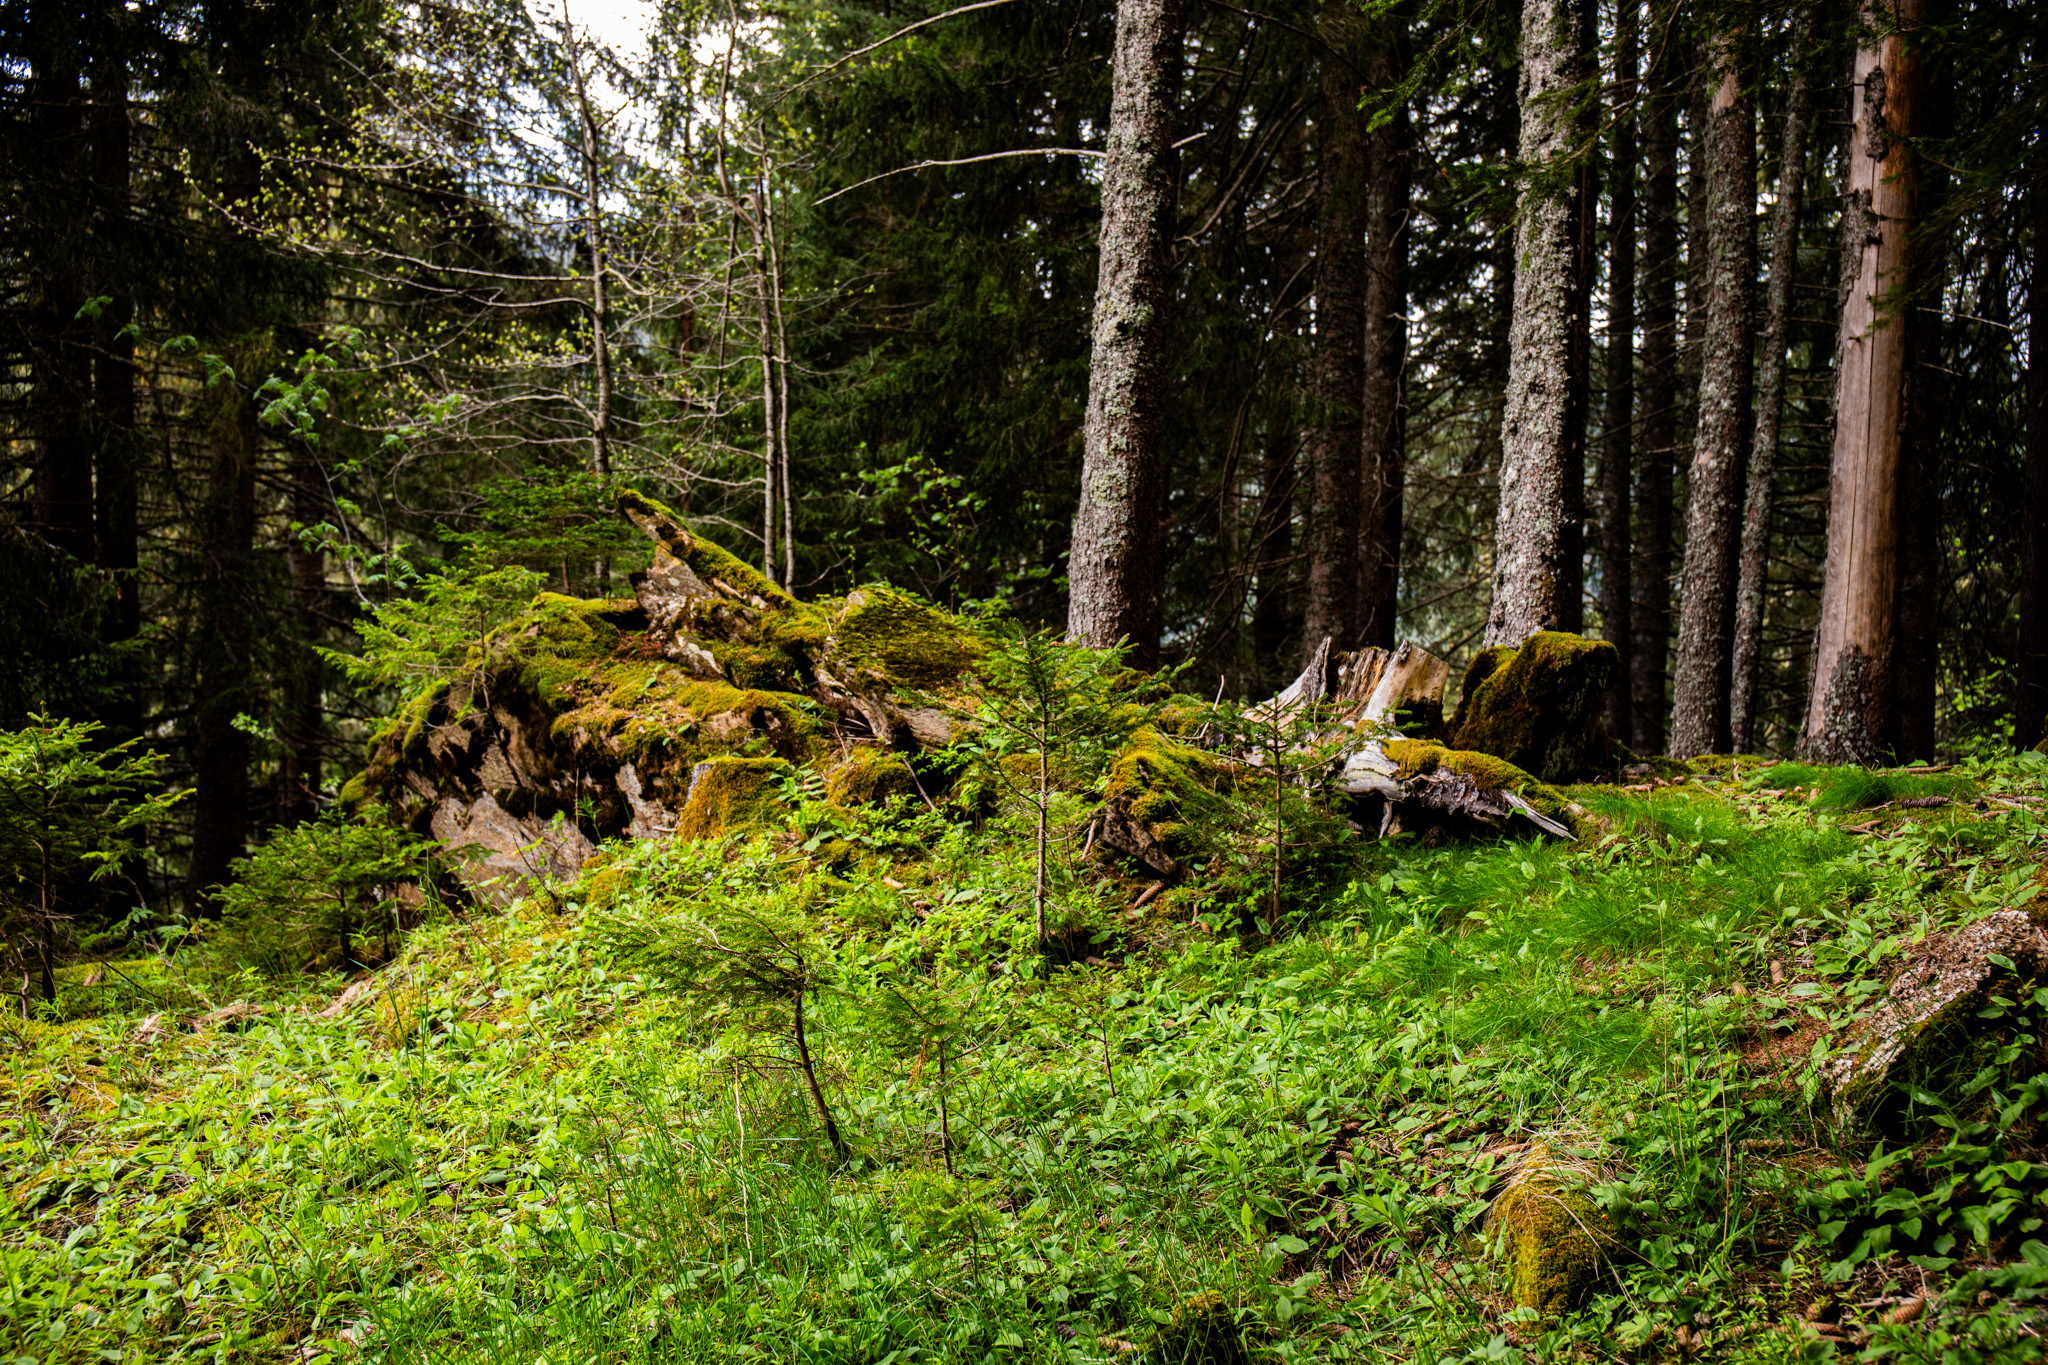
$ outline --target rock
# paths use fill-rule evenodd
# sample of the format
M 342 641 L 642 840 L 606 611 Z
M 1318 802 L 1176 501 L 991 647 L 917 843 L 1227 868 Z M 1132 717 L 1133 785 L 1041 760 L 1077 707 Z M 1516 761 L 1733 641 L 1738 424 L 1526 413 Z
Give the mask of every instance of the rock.
M 1589 777 L 1611 766 L 1615 747 L 1598 719 L 1602 701 L 1616 674 L 1619 655 L 1611 643 L 1558 632 L 1538 632 L 1518 648 L 1499 646 L 1482 651 L 1467 668 L 1459 709 L 1450 726 L 1451 747 L 1500 757 L 1545 782 L 1565 782 Z
M 1095 837 L 1103 845 L 1138 861 L 1158 877 L 1176 878 L 1182 870 L 1182 860 L 1192 851 L 1183 819 L 1187 803 L 1200 800 L 1221 778 L 1215 756 L 1149 726 L 1134 733 L 1112 762 L 1104 788 L 1104 802 L 1094 818 Z
M 1581 1164 L 1559 1157 L 1550 1147 L 1540 1144 L 1529 1148 L 1487 1215 L 1486 1229 L 1507 1260 L 1510 1297 L 1518 1307 L 1531 1308 L 1549 1320 L 1580 1307 L 1607 1271 L 1608 1250 L 1615 1241 L 1611 1219 L 1582 1188 L 1591 1171 Z
M 699 764 L 691 774 L 689 793 L 676 829 L 682 837 L 696 839 L 717 838 L 758 828 L 783 805 L 782 785 L 796 773 L 792 765 L 781 759 L 769 758 L 722 757 Z
M 2048 977 L 2048 932 L 2024 911 L 2005 909 L 1955 932 L 1926 940 L 1894 979 L 1878 1009 L 1857 1027 L 1822 1073 L 1840 1131 L 1847 1138 L 1901 1137 L 1905 1105 L 1901 1085 L 1931 1083 L 1971 1056 L 1973 1036 L 1988 1026 L 1978 1015 L 1995 993 L 2014 1000 Z
M 535 813 L 516 818 L 501 805 L 489 790 L 470 801 L 445 796 L 433 809 L 428 822 L 430 832 L 451 850 L 475 849 L 480 851 L 457 864 L 458 875 L 483 900 L 494 905 L 507 906 L 546 882 L 572 880 L 595 852 L 595 846 L 578 825 L 566 819 L 541 820 Z

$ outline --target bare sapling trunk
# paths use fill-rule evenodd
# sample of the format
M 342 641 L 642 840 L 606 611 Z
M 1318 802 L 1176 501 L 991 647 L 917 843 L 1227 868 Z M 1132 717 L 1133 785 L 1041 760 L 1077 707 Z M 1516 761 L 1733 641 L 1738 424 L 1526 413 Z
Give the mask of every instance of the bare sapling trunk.
M 1409 111 L 1403 103 L 1369 137 L 1370 180 L 1366 205 L 1365 386 L 1362 406 L 1363 481 L 1362 536 L 1359 557 L 1359 645 L 1391 649 L 1395 643 L 1404 515 L 1406 410 L 1405 371 L 1408 343 L 1408 264 L 1412 153 Z M 1407 73 L 1406 18 L 1397 10 L 1378 36 L 1369 70 L 1376 89 L 1393 88 Z
M 574 38 L 564 6 L 564 33 L 569 37 L 568 56 L 577 107 L 581 140 L 586 240 L 592 279 L 592 353 L 596 387 L 595 404 L 590 416 L 591 471 L 601 478 L 608 479 L 612 471 L 610 444 L 615 391 L 609 342 L 611 325 L 607 275 L 609 250 L 602 199 L 601 141 L 582 63 L 582 50 Z
M 1755 227 L 1755 136 L 1753 108 L 1742 87 L 1740 32 L 1716 36 L 1713 57 L 1720 81 L 1709 103 L 1703 138 L 1707 181 L 1707 267 L 1696 425 L 1689 483 L 1671 750 L 1680 759 L 1730 748 L 1730 677 L 1742 494 L 1753 430 Z
M 1322 58 L 1318 204 L 1315 225 L 1314 421 L 1302 434 L 1310 467 L 1312 504 L 1307 556 L 1304 649 L 1328 637 L 1349 648 L 1356 634 L 1358 559 L 1360 524 L 1361 401 L 1365 380 L 1365 205 L 1368 183 L 1367 123 L 1358 109 L 1359 79 L 1335 42 Z
M 1668 46 L 1663 58 L 1650 67 L 1644 101 L 1641 310 L 1643 335 L 1638 416 L 1636 518 L 1632 578 L 1630 674 L 1630 745 L 1642 754 L 1664 750 L 1670 634 L 1670 587 L 1673 565 L 1673 481 L 1678 409 L 1678 282 L 1679 272 L 1677 117 Z M 1671 21 L 1668 9 L 1653 7 L 1654 31 L 1666 32 Z
M 1914 134 L 1920 72 L 1919 57 L 1905 33 L 1869 38 L 1855 55 L 1847 161 L 1834 442 L 1821 607 L 1808 709 L 1800 750 L 1812 762 L 1878 762 L 1894 691 L 1891 681 L 1900 569 L 1899 499 L 1908 331 L 1895 303 L 1906 296 L 1915 205 L 1914 167 L 1909 140 Z M 1900 0 L 1895 12 L 1879 0 L 1866 0 L 1862 21 L 1873 33 L 1894 25 L 1908 29 L 1922 19 L 1925 0 Z
M 1624 743 L 1630 742 L 1630 694 L 1632 635 L 1632 496 L 1634 403 L 1636 243 L 1636 140 L 1633 112 L 1618 114 L 1613 135 L 1610 172 L 1609 285 L 1600 479 L 1601 635 L 1615 645 L 1619 658 L 1615 682 L 1604 703 L 1603 719 L 1609 733 Z M 1635 0 L 1622 0 L 1616 14 L 1615 100 L 1618 108 L 1627 109 L 1635 102 L 1638 65 L 1638 5 Z
M 2033 255 L 2028 298 L 2028 391 L 2027 454 L 2022 522 L 2022 567 L 2018 688 L 2015 737 L 2018 748 L 2030 748 L 2048 740 L 2048 154 L 2038 153 L 2033 188 Z
M 1750 752 L 1756 745 L 1755 723 L 1760 683 L 1765 592 L 1774 507 L 1774 485 L 1786 387 L 1786 348 L 1796 274 L 1808 136 L 1812 120 L 1811 17 L 1801 10 L 1790 36 L 1792 69 L 1772 231 L 1772 257 L 1760 351 L 1756 428 L 1743 522 L 1732 669 L 1731 736 L 1734 752 Z
M 1576 153 L 1587 51 L 1588 0 L 1523 0 L 1520 157 L 1526 175 L 1518 205 L 1515 282 L 1508 384 L 1505 401 L 1492 594 L 1485 644 L 1519 646 L 1533 632 L 1572 624 L 1578 617 L 1581 488 L 1586 401 L 1582 347 L 1588 295 L 1584 253 L 1585 177 L 1564 163 Z
M 1112 80 L 1112 107 L 1103 170 L 1099 276 L 1093 309 L 1091 362 L 1080 495 L 1071 544 L 1068 638 L 1098 648 L 1129 640 L 1134 664 L 1144 667 L 1156 660 L 1160 627 L 1159 554 L 1164 507 L 1159 445 L 1165 374 L 1166 310 L 1171 304 L 1170 253 L 1180 176 L 1174 144 L 1185 0 L 1118 0 Z
M 808 1044 L 805 1008 L 807 992 L 800 986 L 793 997 L 793 1032 L 800 1067 L 817 1112 L 836 1157 L 843 1163 L 848 1159 L 849 1152 L 835 1118 L 824 1096 Z

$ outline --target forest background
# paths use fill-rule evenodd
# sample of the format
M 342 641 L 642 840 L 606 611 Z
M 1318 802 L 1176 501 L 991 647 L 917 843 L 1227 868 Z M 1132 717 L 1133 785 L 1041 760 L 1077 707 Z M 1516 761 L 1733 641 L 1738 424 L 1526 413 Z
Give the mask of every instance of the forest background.
M 646 549 L 608 510 L 607 485 L 648 490 L 801 596 L 887 579 L 948 607 L 995 603 L 1028 624 L 1066 623 L 1089 407 L 1119 6 L 1071 0 L 932 5 L 663 3 L 639 48 L 610 49 L 574 14 L 512 5 L 192 3 L 5 5 L 0 109 L 8 183 L 0 249 L 4 721 L 62 714 L 145 744 L 165 789 L 192 789 L 131 869 L 141 902 L 202 911 L 251 842 L 330 807 L 393 694 L 340 669 L 371 609 L 410 598 L 445 631 L 482 633 L 535 587 L 617 594 Z M 1531 621 L 1615 639 L 1625 658 L 1608 728 L 1639 754 L 1813 750 L 1827 560 L 1877 506 L 1887 676 L 1868 743 L 1820 758 L 1919 757 L 2040 740 L 2048 682 L 2041 528 L 2048 525 L 2048 383 L 2028 344 L 2042 314 L 2044 22 L 2027 4 L 1527 6 L 1470 2 L 1241 6 L 1122 5 L 1167 27 L 1153 55 L 1172 130 L 1147 163 L 1166 190 L 1149 249 L 1162 276 L 1140 519 L 1149 531 L 1134 644 L 1233 697 L 1265 696 L 1328 634 L 1342 647 L 1414 638 L 1455 661 L 1503 634 L 1502 601 L 1539 578 L 1551 595 Z M 1842 386 L 1842 336 L 1896 340 L 1881 383 Z M 1524 231 L 1549 212 L 1566 272 L 1546 297 Z M 1875 427 L 1876 482 L 1843 488 L 1843 430 Z M 1517 480 L 1543 460 L 1555 493 L 1533 537 Z M 1557 429 L 1543 451 L 1509 407 L 1535 392 Z M 1853 331 L 1854 259 L 1890 252 Z M 1860 162 L 1879 162 L 1875 217 L 1854 193 Z

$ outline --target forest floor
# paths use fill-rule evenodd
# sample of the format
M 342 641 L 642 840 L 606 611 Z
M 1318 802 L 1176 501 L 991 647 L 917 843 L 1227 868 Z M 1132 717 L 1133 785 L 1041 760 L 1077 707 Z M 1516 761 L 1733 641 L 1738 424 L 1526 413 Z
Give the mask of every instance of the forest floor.
M 426 926 L 379 972 L 278 981 L 203 969 L 203 953 L 70 971 L 56 1020 L 0 1022 L 0 1359 L 12 1361 L 795 1361 L 1742 1360 L 2037 1360 L 2048 1319 L 2048 990 L 1990 1002 L 1944 1082 L 1915 1089 L 1891 1144 L 1845 1137 L 1820 1086 L 1824 1065 L 1919 942 L 2005 909 L 2048 906 L 2047 762 L 2034 755 L 1911 777 L 1704 761 L 1686 778 L 1569 791 L 1605 832 L 1575 842 L 1371 843 L 1316 902 L 1250 941 L 1177 892 L 1130 911 L 1138 885 L 1108 880 L 1062 888 L 1108 927 L 1097 957 L 1046 969 L 1029 950 L 1029 848 L 1012 827 L 844 821 L 830 832 L 860 856 L 825 870 L 816 829 L 740 844 L 647 844 L 608 852 L 578 883 L 499 913 Z M 771 1008 L 678 995 L 625 950 L 683 914 L 760 902 L 799 906 L 821 933 L 808 1041 L 849 1152 L 835 1159 Z M 1515 1309 L 1498 1203 L 1536 1152 L 1575 1187 L 1599 1248 L 1570 1313 Z M 913 1047 L 898 1024 L 906 980 L 948 1023 Z

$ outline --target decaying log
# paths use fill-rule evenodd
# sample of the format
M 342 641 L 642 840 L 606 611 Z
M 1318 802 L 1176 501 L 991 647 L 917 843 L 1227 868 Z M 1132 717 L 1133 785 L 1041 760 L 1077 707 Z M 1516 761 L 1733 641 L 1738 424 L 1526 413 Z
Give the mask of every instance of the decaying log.
M 1415 706 L 1440 714 L 1450 665 L 1411 640 L 1394 651 L 1367 648 L 1349 656 L 1334 656 L 1328 638 L 1317 647 L 1303 673 L 1281 693 L 1252 710 L 1254 717 L 1294 716 L 1328 699 L 1329 709 L 1320 732 L 1325 736 L 1347 730 L 1356 741 L 1344 750 L 1329 779 L 1332 788 L 1349 796 L 1382 800 L 1380 832 L 1447 818 L 1499 827 L 1517 813 L 1548 834 L 1567 839 L 1575 837 L 1568 825 L 1537 810 L 1520 795 L 1504 786 L 1485 785 L 1453 763 L 1402 776 L 1403 765 L 1386 747 L 1409 739 L 1393 726 L 1401 711 Z

